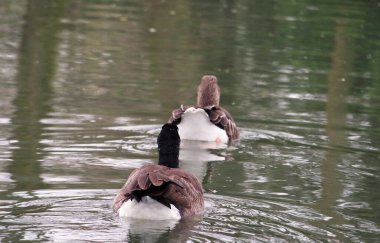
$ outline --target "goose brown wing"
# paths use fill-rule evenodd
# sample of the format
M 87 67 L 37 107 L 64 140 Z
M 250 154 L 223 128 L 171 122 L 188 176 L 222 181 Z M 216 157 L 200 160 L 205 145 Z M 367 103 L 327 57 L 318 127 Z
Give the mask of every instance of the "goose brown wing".
M 197 178 L 186 172 L 180 169 L 174 168 L 174 169 L 159 165 L 147 165 L 133 171 L 125 184 L 114 199 L 113 209 L 116 211 L 120 208 L 123 202 L 132 199 L 140 201 L 143 196 L 149 196 L 161 203 L 169 207 L 172 204 L 185 214 L 196 208 L 200 210 L 203 209 L 203 193 L 202 188 Z
M 181 122 L 181 118 L 183 114 L 190 106 L 187 106 L 181 105 L 180 108 L 174 109 L 172 112 L 172 114 L 168 121 L 169 123 L 173 123 L 177 125 Z
M 232 117 L 227 110 L 221 107 L 217 106 L 210 106 L 208 107 L 204 107 L 204 110 L 208 113 L 210 121 L 221 128 L 225 130 L 230 140 L 235 140 L 239 138 L 239 131 Z
M 171 173 L 177 174 L 177 182 L 180 182 L 182 186 L 178 187 L 171 183 L 163 195 L 166 198 L 180 211 L 182 217 L 190 216 L 195 214 L 199 214 L 203 211 L 204 207 L 203 190 L 201 185 L 196 177 L 185 171 L 181 169 L 175 168 L 177 169 L 172 169 Z

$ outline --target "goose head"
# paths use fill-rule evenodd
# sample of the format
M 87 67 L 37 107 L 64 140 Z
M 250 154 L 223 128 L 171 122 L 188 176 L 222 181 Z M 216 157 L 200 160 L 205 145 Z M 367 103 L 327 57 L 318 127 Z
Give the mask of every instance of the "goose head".
M 219 106 L 220 98 L 220 88 L 218 84 L 218 81 L 216 77 L 212 75 L 204 75 L 202 78 L 197 91 L 197 106 L 200 107 L 215 106 Z

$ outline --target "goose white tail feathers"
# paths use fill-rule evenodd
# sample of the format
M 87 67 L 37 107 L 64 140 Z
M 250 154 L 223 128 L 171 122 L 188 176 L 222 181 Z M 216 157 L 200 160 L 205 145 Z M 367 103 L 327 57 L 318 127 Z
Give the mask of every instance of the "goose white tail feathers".
M 118 213 L 120 217 L 140 219 L 151 220 L 180 220 L 181 216 L 178 209 L 173 205 L 169 205 L 172 207 L 168 207 L 148 196 L 144 196 L 139 202 L 136 200 L 128 200 L 124 202 L 118 210 Z
M 182 114 L 181 121 L 178 125 L 179 130 L 179 134 L 183 139 L 192 140 L 208 141 L 220 143 L 228 143 L 229 139 L 225 130 L 217 126 L 211 122 L 209 116 L 204 109 L 190 107 Z

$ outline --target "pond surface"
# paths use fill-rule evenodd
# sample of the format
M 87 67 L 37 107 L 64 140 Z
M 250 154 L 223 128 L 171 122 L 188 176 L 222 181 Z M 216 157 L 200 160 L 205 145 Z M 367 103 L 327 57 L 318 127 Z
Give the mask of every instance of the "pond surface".
M 1 0 L 0 8 L 0 241 L 67 242 L 185 242 L 376 242 L 380 237 L 380 1 L 326 0 L 174 1 L 93 1 L 33 0 L 23 1 Z M 124 220 L 115 216 L 110 207 L 113 198 L 132 170 L 145 164 L 157 162 L 156 138 L 162 124 L 166 122 L 172 110 L 182 104 L 194 104 L 196 85 L 204 73 L 217 75 L 222 91 L 221 104 L 231 112 L 241 131 L 241 140 L 229 146 L 182 141 L 180 158 L 181 167 L 195 174 L 201 181 L 205 190 L 206 209 L 203 219 L 158 223 Z

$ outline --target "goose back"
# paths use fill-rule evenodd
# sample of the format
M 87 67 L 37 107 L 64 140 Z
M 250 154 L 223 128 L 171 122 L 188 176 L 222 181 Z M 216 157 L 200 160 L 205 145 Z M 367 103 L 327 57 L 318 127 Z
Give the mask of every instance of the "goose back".
M 165 166 L 149 164 L 133 171 L 124 185 L 115 197 L 113 205 L 113 209 L 117 212 L 125 201 L 132 200 L 141 201 L 143 197 L 148 196 L 169 208 L 173 205 L 179 210 L 181 217 L 188 217 L 194 215 L 198 215 L 202 213 L 204 208 L 203 189 L 197 178 L 191 174 L 179 168 L 170 168 Z

